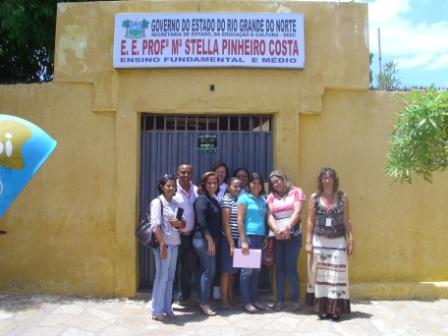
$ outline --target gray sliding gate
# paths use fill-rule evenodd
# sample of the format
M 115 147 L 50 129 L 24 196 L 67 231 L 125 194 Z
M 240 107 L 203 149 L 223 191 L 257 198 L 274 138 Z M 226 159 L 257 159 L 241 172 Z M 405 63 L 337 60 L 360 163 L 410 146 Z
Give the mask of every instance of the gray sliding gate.
M 158 178 L 166 173 L 175 174 L 177 166 L 181 163 L 191 163 L 193 167 L 193 183 L 198 184 L 201 173 L 208 170 L 215 161 L 222 160 L 228 165 L 231 174 L 236 168 L 241 167 L 257 172 L 266 179 L 272 168 L 273 157 L 272 138 L 272 119 L 270 115 L 246 116 L 240 116 L 174 115 L 166 116 L 147 114 L 143 114 L 141 125 L 140 219 L 151 199 L 157 195 L 156 183 Z M 140 244 L 139 249 L 139 289 L 147 289 L 152 287 L 155 268 L 152 251 Z M 262 272 L 260 287 L 270 288 L 268 272 Z

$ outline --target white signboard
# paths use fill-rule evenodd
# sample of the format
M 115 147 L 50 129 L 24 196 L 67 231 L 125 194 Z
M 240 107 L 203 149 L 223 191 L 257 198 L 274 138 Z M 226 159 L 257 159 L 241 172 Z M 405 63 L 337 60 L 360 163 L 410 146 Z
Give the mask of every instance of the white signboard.
M 115 68 L 147 68 L 170 67 L 255 67 L 278 68 L 303 68 L 305 52 L 304 45 L 304 18 L 302 13 L 290 14 L 270 14 L 248 13 L 223 14 L 215 13 L 184 13 L 166 14 L 144 13 L 116 13 L 115 22 L 113 64 Z

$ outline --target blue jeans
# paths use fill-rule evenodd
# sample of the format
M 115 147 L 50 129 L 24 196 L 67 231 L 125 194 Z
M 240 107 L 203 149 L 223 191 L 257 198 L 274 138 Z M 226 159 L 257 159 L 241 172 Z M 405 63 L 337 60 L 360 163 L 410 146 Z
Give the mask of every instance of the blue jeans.
M 260 269 L 248 268 L 242 268 L 240 275 L 240 287 L 242 303 L 244 305 L 257 302 L 257 294 L 258 284 Z M 264 238 L 266 237 L 262 236 L 248 235 L 246 238 L 250 249 L 262 249 Z M 241 248 L 241 239 L 238 244 Z
M 160 247 L 154 248 L 153 252 L 155 259 L 156 270 L 152 294 L 152 315 L 160 317 L 164 314 L 172 314 L 172 300 L 173 284 L 175 273 L 178 250 L 178 246 L 167 246 L 167 259 L 161 260 L 160 256 Z
M 291 294 L 291 302 L 298 303 L 299 299 L 299 277 L 297 269 L 297 265 L 301 244 L 301 235 L 296 235 L 287 240 L 275 240 L 275 276 L 277 295 L 277 301 L 281 303 L 285 303 L 285 281 L 288 280 Z
M 208 247 L 208 243 L 206 239 L 202 238 L 198 238 L 194 237 L 193 240 L 193 245 L 196 251 L 200 264 L 199 270 L 200 274 L 200 281 L 199 292 L 200 304 L 206 305 L 210 303 L 211 286 L 212 284 L 216 268 L 216 260 L 215 256 L 209 256 L 207 253 Z

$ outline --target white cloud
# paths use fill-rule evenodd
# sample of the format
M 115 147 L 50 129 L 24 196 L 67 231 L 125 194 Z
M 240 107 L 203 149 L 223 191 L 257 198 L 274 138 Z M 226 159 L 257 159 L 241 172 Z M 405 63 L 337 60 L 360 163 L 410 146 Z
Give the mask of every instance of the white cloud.
M 379 25 L 386 23 L 393 22 L 401 13 L 406 12 L 410 10 L 409 1 L 407 0 L 396 0 L 392 1 L 388 0 L 376 0 L 376 1 L 369 3 L 369 18 L 370 24 Z
M 415 68 L 420 66 L 424 66 L 434 58 L 431 54 L 425 54 L 427 55 L 422 55 L 407 57 L 399 57 L 395 60 L 398 64 L 398 68 L 401 69 L 405 70 Z
M 403 14 L 413 11 L 409 0 L 368 0 L 369 12 L 369 40 L 371 52 L 378 54 L 378 27 L 381 31 L 381 52 L 384 60 L 392 59 L 398 63 L 398 68 L 404 70 L 448 70 L 448 19 L 435 23 L 420 22 L 416 23 L 404 18 Z M 353 1 L 349 0 L 329 0 L 326 2 L 367 2 L 367 0 L 357 0 Z M 306 0 L 309 1 L 322 1 L 320 0 Z
M 446 68 L 448 69 L 448 54 L 443 54 L 445 55 L 440 55 L 437 57 L 435 59 L 427 68 L 429 70 L 438 70 Z
M 381 48 L 382 56 L 393 59 L 399 63 L 399 69 L 409 69 L 436 70 L 448 67 L 448 21 L 441 21 L 437 23 L 430 23 L 422 22 L 415 24 L 408 20 L 404 19 L 401 15 L 406 12 L 411 10 L 409 0 L 376 0 L 373 2 L 369 3 L 369 10 L 370 48 L 372 52 L 378 53 L 378 36 L 377 29 L 381 28 Z

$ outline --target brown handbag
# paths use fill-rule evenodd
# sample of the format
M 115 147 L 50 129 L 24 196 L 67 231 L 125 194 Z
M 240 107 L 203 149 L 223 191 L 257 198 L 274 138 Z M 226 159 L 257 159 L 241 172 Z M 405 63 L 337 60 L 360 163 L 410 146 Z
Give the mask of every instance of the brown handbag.
M 274 255 L 275 239 L 273 238 L 269 238 L 267 244 L 266 243 L 266 247 L 263 248 L 262 253 L 262 261 L 264 266 L 268 267 L 272 267 L 274 264 Z

